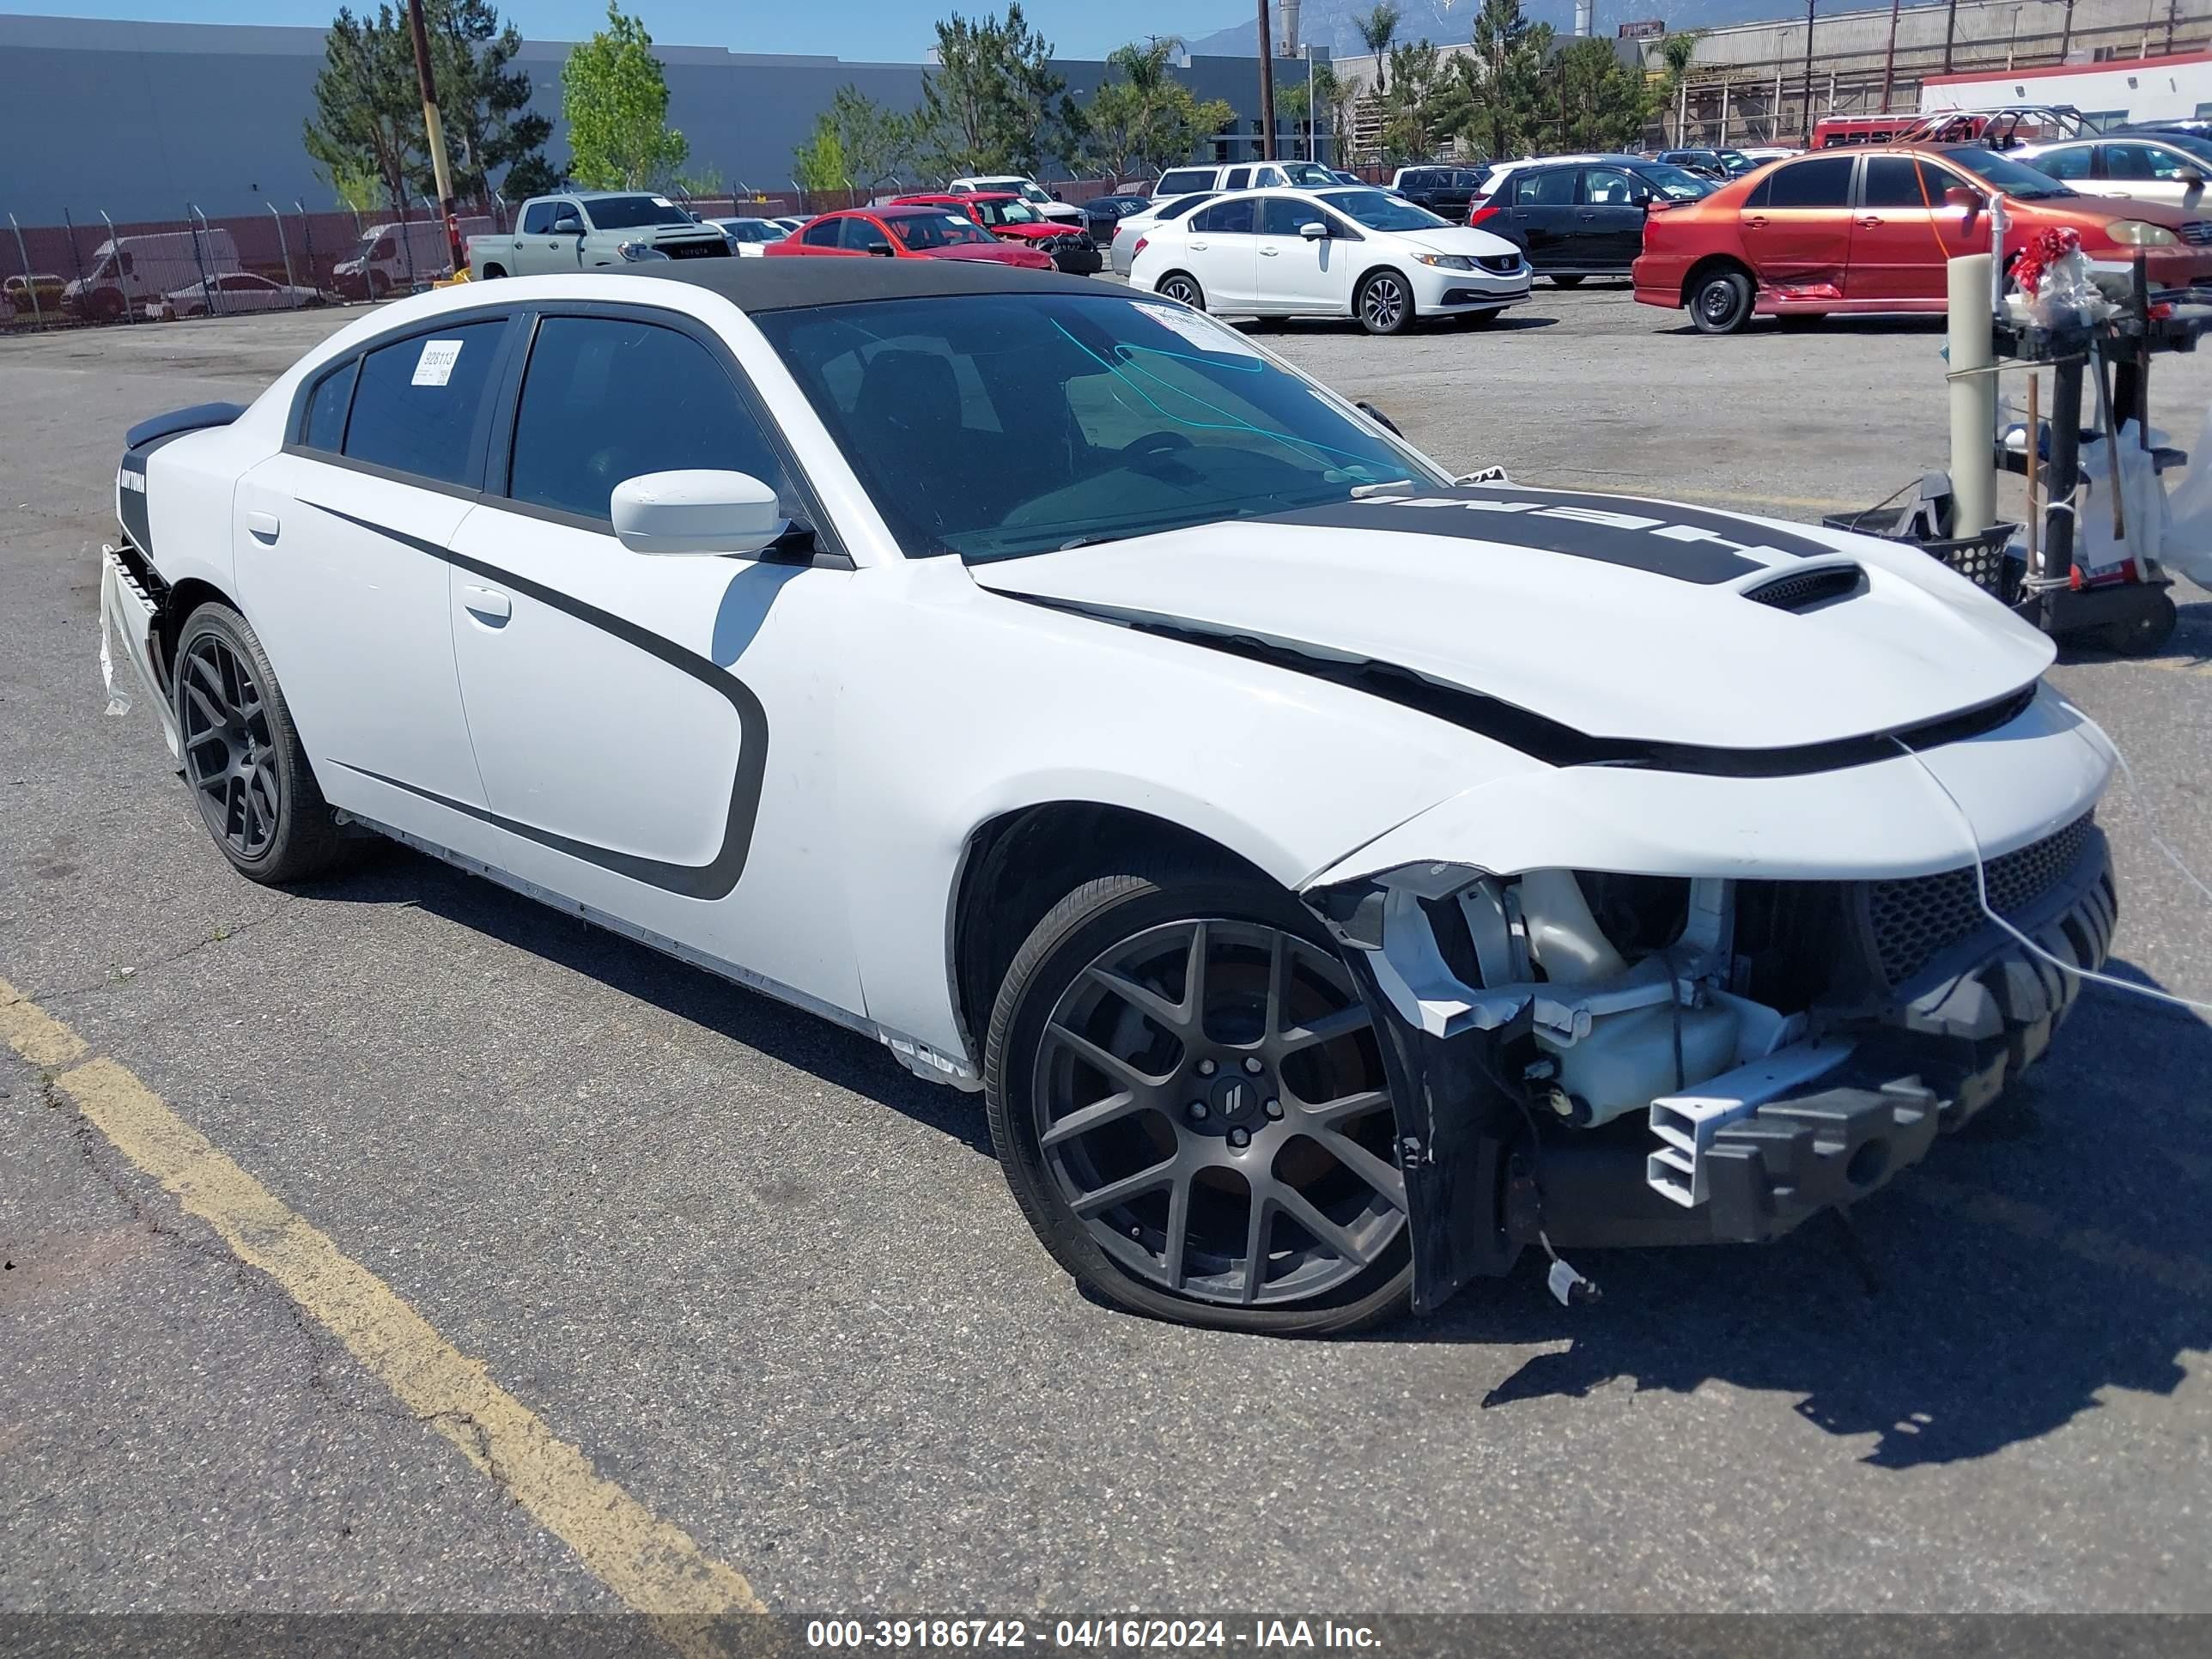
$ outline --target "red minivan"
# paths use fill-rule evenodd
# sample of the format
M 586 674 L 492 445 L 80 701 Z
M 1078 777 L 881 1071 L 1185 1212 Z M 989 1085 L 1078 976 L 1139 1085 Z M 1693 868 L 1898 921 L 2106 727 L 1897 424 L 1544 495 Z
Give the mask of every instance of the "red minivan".
M 2004 244 L 2008 262 L 2045 228 L 2072 227 L 2093 259 L 2144 262 L 2154 288 L 2212 281 L 2212 216 L 2163 204 L 2081 195 L 2024 163 L 1976 145 L 1895 146 L 1813 154 L 1771 165 L 1698 201 L 1670 206 L 1654 202 L 1632 272 L 1638 301 L 1669 309 L 1686 308 L 1699 331 L 1733 333 L 1756 314 L 1814 316 L 1833 313 L 1942 312 L 1947 308 L 1947 260 L 1990 249 L 1989 194 L 2001 192 L 2010 223 Z

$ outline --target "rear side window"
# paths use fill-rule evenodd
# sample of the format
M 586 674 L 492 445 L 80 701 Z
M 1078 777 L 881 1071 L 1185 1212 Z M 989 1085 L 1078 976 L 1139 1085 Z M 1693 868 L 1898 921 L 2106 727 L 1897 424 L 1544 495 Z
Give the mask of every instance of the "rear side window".
M 1583 170 L 1584 199 L 1589 205 L 1632 206 L 1638 197 L 1638 192 L 1629 176 L 1620 169 L 1607 167 L 1590 167 Z
M 1194 232 L 1203 234 L 1252 234 L 1255 227 L 1254 202 L 1249 197 L 1220 201 L 1206 207 L 1192 217 L 1191 228 Z
M 1170 170 L 1161 176 L 1155 189 L 1155 197 L 1164 197 L 1178 193 L 1212 190 L 1216 175 L 1212 168 Z
M 1231 167 L 1224 176 L 1224 188 L 1231 191 L 1246 188 L 1249 185 L 1251 170 L 1248 167 Z
M 1862 190 L 1862 203 L 1866 208 L 1917 209 L 1924 208 L 1915 160 L 1910 155 L 1872 155 L 1867 159 Z
M 1520 173 L 1514 179 L 1514 200 L 1517 206 L 1571 205 L 1575 198 L 1576 173 L 1572 168 L 1555 168 Z
M 801 239 L 805 245 L 817 246 L 835 246 L 838 245 L 841 226 L 846 222 L 835 219 L 826 219 L 817 221 L 807 226 Z
M 325 375 L 311 396 L 301 434 L 301 443 L 307 447 L 336 453 L 341 451 L 348 411 L 359 366 L 358 357 Z
M 691 469 L 732 470 L 750 474 L 774 487 L 789 514 L 795 502 L 776 452 L 744 404 L 726 370 L 703 344 L 678 331 L 625 319 L 556 317 L 542 321 L 532 349 L 516 416 L 508 494 L 514 501 L 607 521 L 613 488 L 627 478 L 657 471 Z
M 2068 180 L 2085 180 L 2093 175 L 2093 147 L 2082 144 L 2039 155 L 2020 157 L 2029 165 L 2053 178 Z
M 342 452 L 347 458 L 443 483 L 463 483 L 468 467 L 476 420 L 483 405 L 505 320 L 456 325 L 373 350 L 362 356 Z
M 1768 179 L 1765 205 L 1774 209 L 1800 209 L 1842 208 L 1847 205 L 1852 170 L 1856 161 L 1852 158 L 1838 156 L 1797 162 L 1778 168 Z

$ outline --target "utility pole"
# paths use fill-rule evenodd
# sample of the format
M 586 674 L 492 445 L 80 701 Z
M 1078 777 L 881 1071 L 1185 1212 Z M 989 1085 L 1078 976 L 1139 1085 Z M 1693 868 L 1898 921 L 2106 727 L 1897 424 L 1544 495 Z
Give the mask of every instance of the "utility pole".
M 1807 142 L 1809 146 L 1814 124 L 1813 68 L 1814 15 L 1816 0 L 1807 0 L 1807 26 L 1803 70 L 1803 113 Z
M 2059 61 L 2063 64 L 2070 56 L 2070 40 L 2075 0 L 2065 0 L 2060 58 Z
M 1952 71 L 1956 14 L 1958 0 L 1948 0 L 1945 41 L 1942 71 L 1947 75 Z
M 409 0 L 410 29 L 428 140 L 438 196 L 438 209 L 444 223 L 453 271 L 458 275 L 465 267 L 465 258 L 453 197 L 450 175 L 435 94 L 422 0 Z
M 2168 0 L 2164 51 L 2168 57 L 2173 54 L 2177 26 L 2177 0 Z
M 1258 0 L 1257 23 L 1260 60 L 1260 118 L 1262 132 L 1261 159 L 1273 160 L 1277 155 L 1275 131 L 1273 65 L 1274 47 L 1270 23 L 1268 0 Z
M 1891 0 L 1890 14 L 1879 112 L 1886 114 L 1889 109 L 1893 87 L 1893 71 L 1900 0 Z M 2068 0 L 2070 15 L 2071 0 Z

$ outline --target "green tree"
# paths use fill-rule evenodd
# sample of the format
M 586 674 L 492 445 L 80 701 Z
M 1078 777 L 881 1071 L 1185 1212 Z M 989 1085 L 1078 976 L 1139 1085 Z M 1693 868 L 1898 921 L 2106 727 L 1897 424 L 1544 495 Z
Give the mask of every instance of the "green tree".
M 1085 119 L 1052 64 L 1052 45 L 1028 25 L 1017 0 L 1001 19 L 993 14 L 974 21 L 957 15 L 936 25 L 938 68 L 925 77 L 919 146 L 933 168 L 949 175 L 1010 171 L 1036 173 L 1047 159 L 1067 160 L 1078 149 Z
M 1376 58 L 1377 96 L 1387 94 L 1388 86 L 1382 60 L 1389 52 L 1395 39 L 1402 14 L 1395 5 L 1380 3 L 1370 12 L 1352 18 L 1353 27 L 1370 55 Z
M 662 65 L 651 52 L 652 39 L 637 18 L 620 12 L 618 0 L 610 0 L 607 27 L 573 48 L 562 69 L 563 107 L 572 155 L 570 173 L 578 183 L 590 188 L 642 188 L 667 180 L 689 156 L 689 145 L 681 132 L 666 126 L 668 90 Z
M 1660 104 L 1668 119 L 1672 119 L 1703 32 L 1692 30 L 1670 34 L 1662 39 L 1660 49 L 1664 75 Z M 1678 128 L 1674 137 L 1679 145 L 1684 138 Z
M 1157 37 L 1142 45 L 1130 42 L 1109 55 L 1109 79 L 1097 87 L 1084 112 L 1084 157 L 1121 177 L 1145 171 L 1157 172 L 1186 161 L 1201 140 L 1224 129 L 1235 115 L 1226 100 L 1200 100 L 1169 71 L 1178 40 Z
M 498 192 L 514 201 L 557 187 L 559 178 L 542 153 L 551 135 L 551 121 L 530 107 L 533 88 L 527 75 L 511 67 L 522 40 L 513 23 L 503 24 L 489 0 L 425 0 L 435 86 L 455 197 L 489 206 L 496 174 Z M 422 184 L 432 183 L 426 166 Z
M 422 155 L 427 143 L 407 30 L 387 3 L 373 18 L 342 7 L 325 34 L 325 61 L 312 89 L 315 112 L 304 123 L 304 145 L 319 173 L 347 204 L 360 211 L 378 204 L 358 200 L 365 179 L 374 179 L 386 204 L 406 200 L 410 161 Z
M 1518 0 L 1484 0 L 1473 27 L 1472 52 L 1463 61 L 1459 89 L 1465 96 L 1466 113 L 1457 125 L 1457 133 L 1486 156 L 1495 159 L 1528 154 L 1542 141 L 1543 130 L 1557 106 L 1546 84 L 1546 66 L 1553 39 L 1550 26 L 1529 23 Z
M 1386 161 L 1399 164 L 1425 159 L 1431 154 L 1438 136 L 1435 125 L 1438 114 L 1438 96 L 1443 80 L 1438 48 L 1425 40 L 1412 45 L 1394 46 L 1389 54 L 1389 89 L 1380 96 L 1382 119 L 1381 139 Z M 1378 59 L 1378 80 L 1383 67 Z
M 842 191 L 848 187 L 848 179 L 853 177 L 835 117 L 828 110 L 817 114 L 810 136 L 794 150 L 794 180 L 804 191 Z
M 1626 149 L 1639 140 L 1650 111 L 1649 90 L 1643 73 L 1621 61 L 1612 40 L 1593 38 L 1571 40 L 1559 48 L 1550 65 L 1560 124 L 1557 142 L 1564 150 L 1611 151 Z
M 873 100 L 849 83 L 836 90 L 827 113 L 836 132 L 845 162 L 856 183 L 871 187 L 907 166 L 915 148 L 916 117 L 911 112 L 896 112 Z

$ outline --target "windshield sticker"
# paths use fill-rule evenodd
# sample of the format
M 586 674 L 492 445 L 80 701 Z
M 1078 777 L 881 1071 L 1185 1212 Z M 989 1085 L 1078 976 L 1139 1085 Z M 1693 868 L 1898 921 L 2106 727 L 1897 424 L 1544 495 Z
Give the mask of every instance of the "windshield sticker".
M 444 386 L 448 383 L 455 363 L 465 343 L 460 340 L 434 340 L 425 341 L 412 375 L 410 383 L 415 386 Z
M 651 198 L 654 205 L 664 208 L 668 208 L 675 205 L 668 197 L 657 195 Z
M 1215 354 L 1256 359 L 1261 355 L 1231 329 L 1169 306 L 1137 301 L 1136 308 L 1192 345 Z

